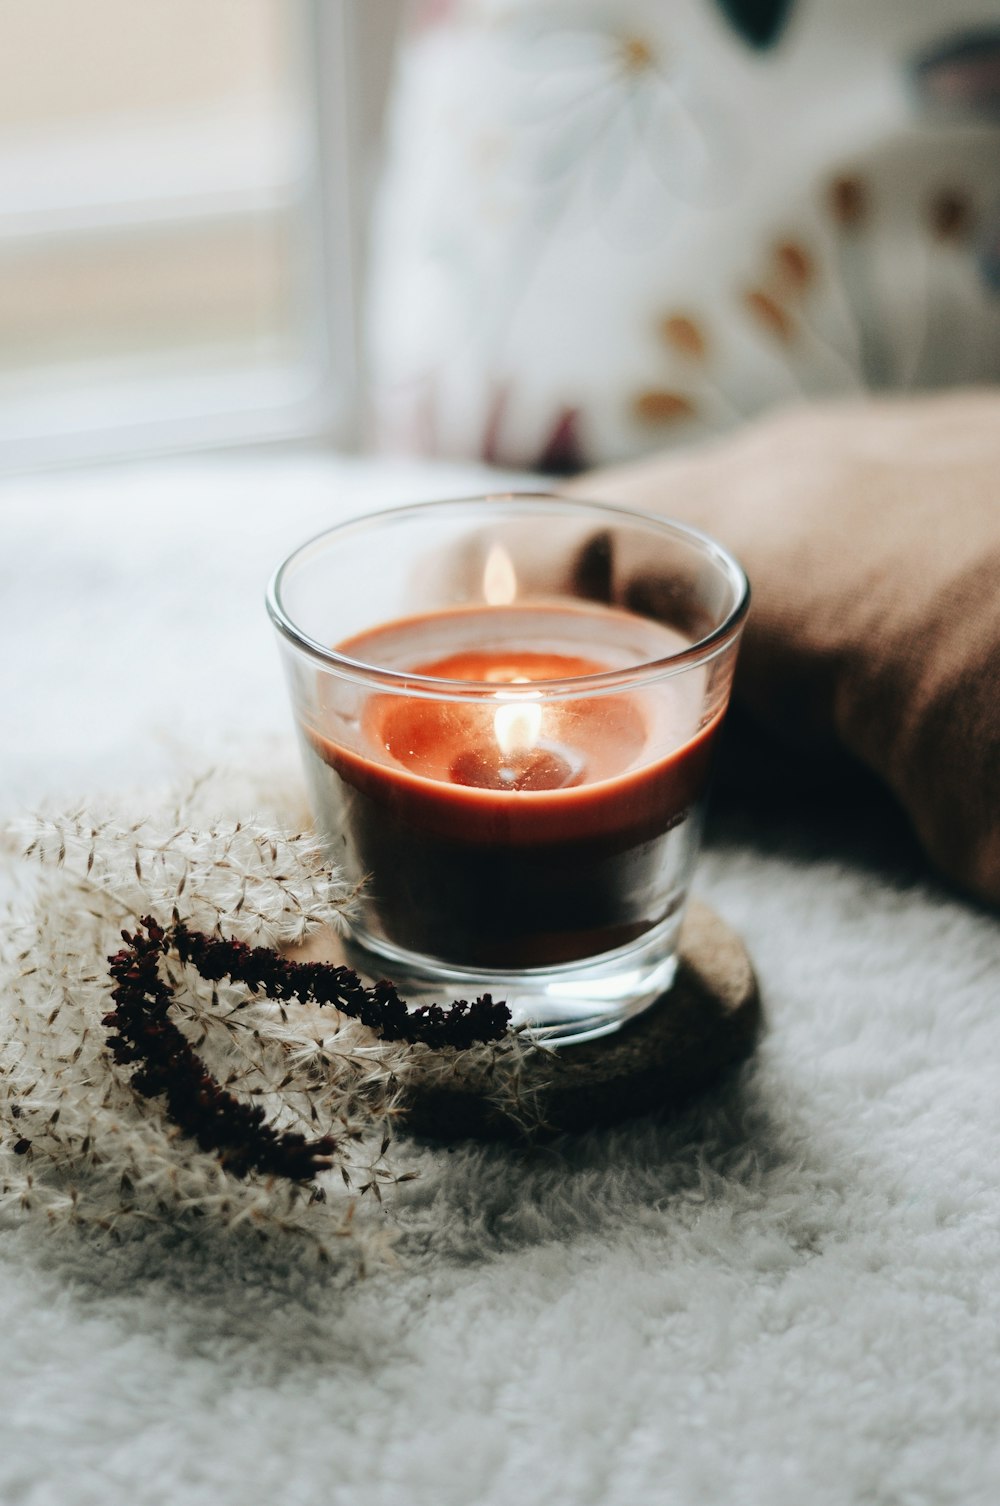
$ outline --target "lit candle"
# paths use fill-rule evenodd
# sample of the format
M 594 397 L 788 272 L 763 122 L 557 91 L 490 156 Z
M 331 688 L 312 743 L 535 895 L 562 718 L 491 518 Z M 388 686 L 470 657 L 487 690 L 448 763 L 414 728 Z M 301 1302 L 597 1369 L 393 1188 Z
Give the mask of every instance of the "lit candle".
M 490 992 L 510 1003 L 514 1018 L 565 1042 L 609 1031 L 662 995 L 673 977 L 679 928 L 697 850 L 701 803 L 728 694 L 749 591 L 742 570 L 715 542 L 667 520 L 538 494 L 467 498 L 400 508 L 347 522 L 300 546 L 276 572 L 267 597 L 286 670 L 318 827 L 332 861 L 358 890 L 345 941 L 361 972 L 393 978 L 413 1004 Z
M 483 606 L 445 611 L 385 624 L 336 646 L 345 658 L 411 675 L 421 691 L 345 696 L 342 683 L 304 732 L 312 754 L 313 784 L 328 829 L 341 832 L 351 871 L 372 874 L 369 899 L 385 942 L 456 964 L 505 968 L 546 967 L 624 946 L 655 926 L 680 902 L 689 840 L 679 831 L 704 789 L 719 718 L 700 724 L 704 679 L 697 671 L 627 691 L 589 689 L 619 668 L 665 658 L 691 645 L 676 632 L 630 613 L 581 603 L 567 606 Z M 463 693 L 476 686 L 477 698 L 448 699 L 449 686 Z

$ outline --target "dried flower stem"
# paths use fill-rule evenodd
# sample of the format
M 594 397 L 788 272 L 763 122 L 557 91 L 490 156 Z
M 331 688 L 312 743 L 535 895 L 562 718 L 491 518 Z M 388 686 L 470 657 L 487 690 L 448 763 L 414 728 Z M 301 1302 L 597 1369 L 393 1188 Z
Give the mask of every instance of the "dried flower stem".
M 423 1044 L 435 1049 L 452 1047 L 460 1050 L 501 1039 L 509 1027 L 511 1015 L 506 1005 L 485 994 L 472 1003 L 460 999 L 446 1009 L 436 1004 L 410 1010 L 390 982 L 383 980 L 366 989 L 356 974 L 348 968 L 320 962 L 300 963 L 286 959 L 270 948 L 250 946 L 240 941 L 209 937 L 189 929 L 183 922 L 175 922 L 168 936 L 182 962 L 193 962 L 204 979 L 215 982 L 225 977 L 276 999 L 296 998 L 301 1002 L 329 1005 L 374 1030 L 382 1040 Z
M 0 920 L 0 1212 L 116 1232 L 154 1223 L 300 1239 L 349 1277 L 388 1260 L 396 1232 L 377 1209 L 381 1192 L 414 1176 L 399 1164 L 394 1130 L 414 1092 L 467 1079 L 511 1113 L 532 1117 L 533 1104 L 521 1095 L 522 1040 L 492 1003 L 404 1015 L 396 1004 L 372 1016 L 381 996 L 346 973 L 287 963 L 281 952 L 349 913 L 352 893 L 312 834 L 288 827 L 286 811 L 299 809 L 297 774 L 283 780 L 271 765 L 261 772 L 227 768 L 159 800 L 31 818 L 16 824 L 17 846 L 42 866 L 30 880 L 0 842 L 0 878 L 10 881 L 15 911 Z M 108 994 L 123 983 L 138 988 L 135 1028 L 156 1047 L 116 1066 L 107 1043 L 111 1028 L 129 1046 L 121 999 Z M 109 981 L 105 956 L 120 949 L 122 928 L 149 944 L 148 974 Z M 426 1044 L 470 1041 L 477 1017 L 490 1044 L 434 1051 Z M 155 944 L 142 919 L 161 916 L 164 940 Z
M 109 1043 L 118 1064 L 142 1063 L 131 1079 L 134 1089 L 146 1098 L 165 1096 L 168 1116 L 181 1129 L 194 1137 L 202 1149 L 218 1151 L 223 1168 L 240 1178 L 254 1171 L 302 1182 L 329 1168 L 336 1142 L 329 1136 L 311 1142 L 297 1132 L 279 1132 L 267 1123 L 263 1108 L 242 1103 L 218 1083 L 167 1013 L 173 993 L 159 975 L 158 961 L 170 946 L 170 935 L 148 915 L 134 934 L 121 931 L 127 946 L 108 959 L 116 987 L 111 991 L 116 1007 L 101 1020 L 105 1027 L 113 1030 Z
M 376 1031 L 385 1040 L 463 1049 L 502 1038 L 511 1019 L 507 1007 L 486 995 L 471 1004 L 460 1000 L 446 1010 L 436 1004 L 411 1012 L 387 980 L 366 989 L 351 969 L 322 963 L 296 963 L 265 947 L 251 947 L 242 941 L 208 936 L 177 920 L 168 930 L 146 915 L 134 933 L 122 930 L 125 947 L 108 958 L 115 1006 L 101 1021 L 112 1033 L 109 1044 L 119 1065 L 141 1064 L 132 1079 L 133 1088 L 146 1098 L 165 1096 L 168 1117 L 204 1149 L 218 1152 L 224 1169 L 241 1178 L 254 1171 L 302 1182 L 329 1168 L 337 1143 L 330 1135 L 311 1141 L 298 1132 L 280 1131 L 267 1123 L 263 1108 L 241 1103 L 216 1080 L 167 1013 L 174 994 L 159 972 L 159 959 L 172 948 L 183 963 L 191 963 L 208 982 L 227 977 L 271 998 L 332 1006 Z

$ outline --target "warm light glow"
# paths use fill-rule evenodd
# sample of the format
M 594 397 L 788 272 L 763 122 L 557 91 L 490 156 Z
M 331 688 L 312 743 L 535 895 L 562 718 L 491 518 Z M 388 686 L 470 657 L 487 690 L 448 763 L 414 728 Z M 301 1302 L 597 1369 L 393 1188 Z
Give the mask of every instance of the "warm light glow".
M 538 742 L 542 725 L 542 706 L 536 701 L 521 699 L 508 702 L 498 708 L 494 717 L 495 736 L 502 755 L 508 757 L 523 753 L 535 747 Z
M 506 550 L 502 545 L 494 544 L 489 551 L 484 569 L 483 582 L 483 592 L 485 600 L 491 606 L 507 606 L 515 600 L 517 593 L 517 579 L 511 560 Z

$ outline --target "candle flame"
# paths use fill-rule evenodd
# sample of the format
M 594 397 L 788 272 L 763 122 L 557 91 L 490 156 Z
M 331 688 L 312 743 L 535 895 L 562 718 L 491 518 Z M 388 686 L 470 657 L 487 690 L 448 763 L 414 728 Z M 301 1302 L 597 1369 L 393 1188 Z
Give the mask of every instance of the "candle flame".
M 536 746 L 541 730 L 543 713 L 542 706 L 538 702 L 520 698 L 516 701 L 509 701 L 499 707 L 494 715 L 494 727 L 496 740 L 503 756 L 508 757 L 525 752 Z
M 483 578 L 483 592 L 485 600 L 491 606 L 507 606 L 515 600 L 517 593 L 517 580 L 515 571 L 509 555 L 503 545 L 495 544 L 490 548 L 485 564 Z

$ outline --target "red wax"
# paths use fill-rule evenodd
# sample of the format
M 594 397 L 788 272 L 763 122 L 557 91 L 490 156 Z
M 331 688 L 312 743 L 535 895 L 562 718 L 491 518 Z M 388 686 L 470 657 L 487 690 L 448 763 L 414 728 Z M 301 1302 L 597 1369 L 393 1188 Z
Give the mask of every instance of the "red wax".
M 348 869 L 371 875 L 368 904 L 382 937 L 397 946 L 460 965 L 514 968 L 551 965 L 624 946 L 664 919 L 682 889 L 689 836 L 678 831 L 705 786 L 719 718 L 700 724 L 702 672 L 596 695 L 585 684 L 567 698 L 545 698 L 554 681 L 601 674 L 688 646 L 675 633 L 614 609 L 582 607 L 478 608 L 390 624 L 338 647 L 352 658 L 438 679 L 492 687 L 493 695 L 461 701 L 369 692 L 353 717 L 334 706 L 305 731 L 310 746 L 334 777 L 329 824 L 344 840 Z

